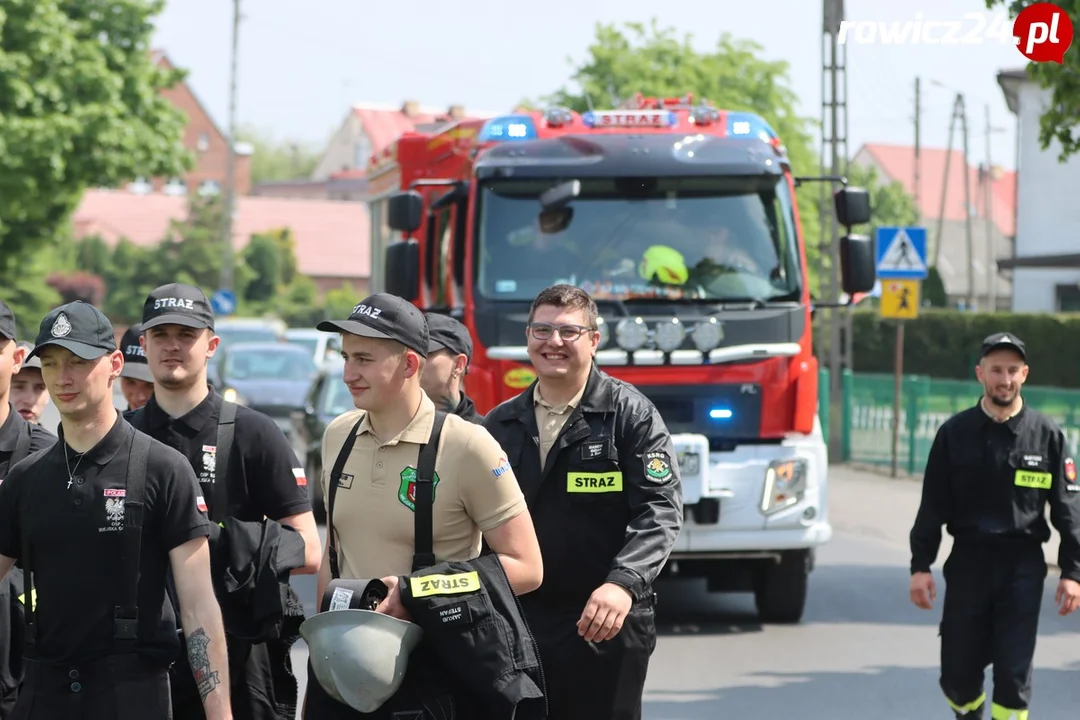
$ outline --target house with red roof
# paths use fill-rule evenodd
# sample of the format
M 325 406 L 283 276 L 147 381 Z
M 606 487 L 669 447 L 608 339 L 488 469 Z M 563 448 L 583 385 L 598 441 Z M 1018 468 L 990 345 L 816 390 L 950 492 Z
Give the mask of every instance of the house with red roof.
M 1055 141 L 1044 151 L 1039 140 L 1041 115 L 1052 102 L 1052 91 L 1031 80 L 1024 68 L 999 71 L 997 78 L 1009 108 L 1017 120 L 1017 166 L 1019 170 L 1016 195 L 1016 233 L 1015 256 L 1000 259 L 999 267 L 1011 269 L 1014 279 L 1013 310 L 1019 312 L 1080 312 L 1080 205 L 1077 201 L 1077 188 L 1080 183 L 1080 156 L 1073 155 L 1063 163 L 1059 161 L 1060 145 Z
M 962 151 L 920 147 L 918 160 L 919 192 L 915 192 L 916 157 L 914 146 L 879 144 L 863 145 L 852 159 L 853 163 L 875 167 L 884 182 L 900 182 L 909 195 L 916 197 L 923 224 L 927 229 L 929 264 L 937 268 L 951 303 L 961 305 L 966 302 L 970 286 L 976 310 L 1007 310 L 1011 308 L 1012 286 L 1011 278 L 997 267 L 997 258 L 1012 256 L 1012 240 L 1015 233 L 1015 173 L 993 165 L 987 174 L 985 166 L 965 166 Z M 969 253 L 966 213 L 971 215 L 971 245 Z M 970 202 L 965 205 L 965 171 L 968 176 Z

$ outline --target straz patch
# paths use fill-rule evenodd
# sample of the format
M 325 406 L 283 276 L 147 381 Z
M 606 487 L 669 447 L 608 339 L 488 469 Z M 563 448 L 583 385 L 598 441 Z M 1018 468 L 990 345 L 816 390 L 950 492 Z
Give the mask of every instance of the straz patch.
M 1049 490 L 1052 485 L 1052 477 L 1051 473 L 1018 469 L 1015 474 L 1014 484 L 1019 487 L 1023 487 L 1044 490 Z
M 505 457 L 499 459 L 497 467 L 492 470 L 493 475 L 497 478 L 511 471 L 511 467 L 508 461 Z
M 419 577 L 413 577 L 409 579 L 411 593 L 414 598 L 451 595 L 477 592 L 482 588 L 477 571 L 455 574 L 435 574 Z
M 603 457 L 605 453 L 605 442 L 593 442 L 591 443 L 585 443 L 581 448 L 581 460 L 594 460 Z
M 1071 483 L 1075 483 L 1077 478 L 1076 467 L 1074 461 L 1070 456 L 1064 460 L 1064 470 L 1066 479 Z
M 353 483 L 354 479 L 354 475 L 345 473 L 342 473 L 339 478 L 337 483 L 339 488 L 346 489 L 350 489 Z
M 305 472 L 303 468 L 293 468 L 292 473 L 296 481 L 297 486 L 307 486 L 307 480 Z
M 567 493 L 610 493 L 623 491 L 623 474 L 619 470 L 605 473 L 567 473 Z
M 643 459 L 645 475 L 647 479 L 655 483 L 663 483 L 672 477 L 671 461 L 669 455 L 665 452 L 652 452 L 644 455 Z
M 400 482 L 398 494 L 399 502 L 411 511 L 415 512 L 416 488 L 416 468 L 408 466 L 399 474 Z M 437 472 L 434 473 L 432 488 L 432 502 L 434 503 L 437 489 L 440 479 Z
M 205 445 L 201 448 L 203 453 L 202 460 L 202 468 L 199 474 L 199 483 L 214 483 L 216 479 L 216 446 Z

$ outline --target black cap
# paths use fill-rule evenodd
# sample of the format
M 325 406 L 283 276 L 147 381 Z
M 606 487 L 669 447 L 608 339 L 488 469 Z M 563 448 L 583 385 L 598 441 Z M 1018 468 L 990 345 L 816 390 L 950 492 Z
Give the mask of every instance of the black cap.
M 29 353 L 30 357 L 37 357 L 46 346 L 61 346 L 85 360 L 94 360 L 116 350 L 115 333 L 110 321 L 97 307 L 82 301 L 76 301 L 61 306 L 51 311 L 41 322 L 34 349 Z
M 136 323 L 128 328 L 121 339 L 120 348 L 124 356 L 124 366 L 121 372 L 121 376 L 150 383 L 154 382 L 140 339 L 142 332 L 140 324 Z
M 37 356 L 31 357 L 30 354 L 34 347 L 33 344 L 26 341 L 19 341 L 16 346 L 26 349 L 26 354 L 20 370 L 27 368 L 41 368 L 40 360 Z
M 456 355 L 464 354 L 470 362 L 473 351 L 472 340 L 466 327 L 459 321 L 445 314 L 428 312 L 426 316 L 428 324 L 429 334 L 428 352 L 431 353 L 445 349 Z
M 323 321 L 316 326 L 319 331 L 348 333 L 365 337 L 394 340 L 415 351 L 423 357 L 427 357 L 429 344 L 428 325 L 424 314 L 410 302 L 400 297 L 385 293 L 378 293 L 368 297 L 355 306 L 347 320 L 339 321 Z
M 195 286 L 179 283 L 174 283 L 158 287 L 149 294 L 144 304 L 142 319 L 142 331 L 165 324 L 172 324 L 201 329 L 214 327 L 214 315 L 210 302 L 203 291 Z
M 980 352 L 980 358 L 985 356 L 994 350 L 1003 349 L 1011 349 L 1018 353 L 1026 361 L 1026 347 L 1022 341 L 1015 335 L 1010 333 L 996 333 L 985 338 L 982 344 Z
M 0 300 L 0 337 L 6 338 L 10 340 L 15 340 L 16 336 L 16 324 L 14 314 L 7 304 Z

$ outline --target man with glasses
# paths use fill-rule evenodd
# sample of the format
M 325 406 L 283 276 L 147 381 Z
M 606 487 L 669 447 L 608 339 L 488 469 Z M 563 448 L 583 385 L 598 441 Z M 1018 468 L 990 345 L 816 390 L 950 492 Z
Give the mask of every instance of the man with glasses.
M 558 284 L 541 292 L 532 303 L 527 328 L 528 354 L 539 379 L 525 391 L 494 409 L 483 423 L 506 452 L 508 464 L 523 489 L 535 524 L 546 571 L 543 585 L 520 600 L 539 647 L 544 668 L 550 717 L 562 720 L 638 720 L 641 716 L 642 693 L 649 660 L 656 644 L 653 583 L 668 558 L 682 525 L 682 494 L 674 448 L 669 432 L 652 403 L 633 387 L 600 371 L 592 362 L 599 343 L 596 303 L 581 288 Z

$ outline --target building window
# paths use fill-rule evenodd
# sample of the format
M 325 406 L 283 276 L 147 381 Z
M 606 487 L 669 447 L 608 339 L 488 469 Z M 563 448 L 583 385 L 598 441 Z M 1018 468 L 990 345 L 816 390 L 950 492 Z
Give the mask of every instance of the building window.
M 182 178 L 174 177 L 169 180 L 163 187 L 163 191 L 166 195 L 175 196 L 183 196 L 187 194 L 187 187 L 185 182 Z
M 354 159 L 353 166 L 357 169 L 365 169 L 372 154 L 372 149 L 370 141 L 366 135 L 362 133 L 358 136 L 354 150 Z
M 216 180 L 205 180 L 198 186 L 198 193 L 204 197 L 218 195 L 221 193 L 221 186 Z
M 1074 284 L 1069 285 L 1058 285 L 1056 289 L 1056 296 L 1057 312 L 1080 312 L 1080 285 Z
M 197 149 L 201 152 L 208 152 L 210 145 L 210 138 L 208 132 L 201 132 L 198 138 L 197 145 Z
M 140 177 L 127 186 L 128 191 L 134 194 L 143 195 L 150 194 L 153 190 L 153 185 L 144 178 Z

